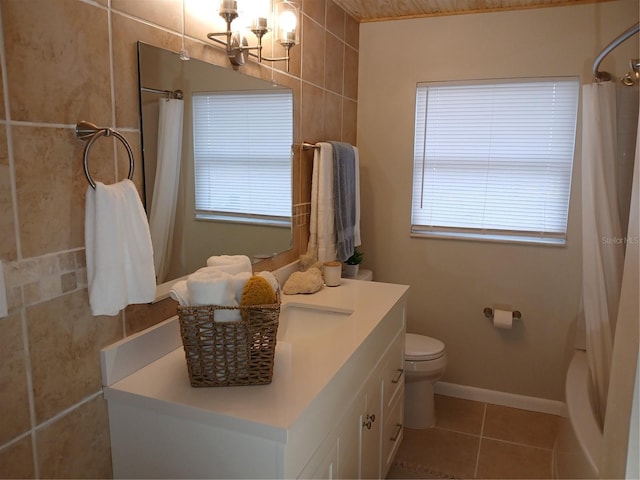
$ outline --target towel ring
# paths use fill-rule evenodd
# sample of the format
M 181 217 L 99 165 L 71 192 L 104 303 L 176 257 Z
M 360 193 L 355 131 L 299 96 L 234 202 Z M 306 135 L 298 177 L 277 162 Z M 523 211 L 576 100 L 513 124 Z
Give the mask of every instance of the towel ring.
M 77 137 L 82 140 L 87 142 L 84 150 L 83 163 L 85 176 L 93 189 L 97 187 L 89 172 L 88 165 L 88 158 L 91 147 L 96 140 L 101 137 L 113 136 L 119 140 L 126 149 L 129 157 L 129 173 L 127 179 L 133 180 L 134 164 L 134 158 L 132 150 L 129 144 L 124 136 L 118 132 L 110 128 L 105 127 L 103 128 L 99 127 L 89 122 L 81 121 L 77 123 L 75 131 Z

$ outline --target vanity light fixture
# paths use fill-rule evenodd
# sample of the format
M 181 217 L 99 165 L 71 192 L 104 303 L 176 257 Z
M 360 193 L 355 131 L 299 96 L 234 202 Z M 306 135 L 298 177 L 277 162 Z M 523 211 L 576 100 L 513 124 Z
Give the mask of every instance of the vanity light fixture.
M 290 49 L 299 43 L 300 17 L 300 11 L 297 4 L 289 0 L 277 0 L 275 9 L 271 8 L 271 0 L 220 0 L 219 9 L 219 15 L 226 21 L 226 31 L 206 34 L 209 39 L 224 46 L 231 63 L 236 66 L 244 65 L 248 55 L 255 57 L 260 64 L 264 61 L 286 61 L 286 71 L 289 71 Z M 269 31 L 273 31 L 274 37 L 285 49 L 285 56 L 273 58 L 262 56 L 262 39 Z M 249 30 L 257 38 L 257 45 L 250 46 L 245 35 Z M 224 41 L 217 37 L 225 37 Z M 251 50 L 257 50 L 255 55 Z

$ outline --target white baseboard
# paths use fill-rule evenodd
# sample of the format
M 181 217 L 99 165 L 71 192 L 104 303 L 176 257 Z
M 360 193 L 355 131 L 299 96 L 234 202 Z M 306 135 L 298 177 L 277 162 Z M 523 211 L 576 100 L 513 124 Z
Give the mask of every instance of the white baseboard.
M 493 404 L 532 411 L 562 416 L 566 416 L 566 407 L 564 402 L 503 392 L 444 382 L 436 382 L 434 389 L 436 394 Z

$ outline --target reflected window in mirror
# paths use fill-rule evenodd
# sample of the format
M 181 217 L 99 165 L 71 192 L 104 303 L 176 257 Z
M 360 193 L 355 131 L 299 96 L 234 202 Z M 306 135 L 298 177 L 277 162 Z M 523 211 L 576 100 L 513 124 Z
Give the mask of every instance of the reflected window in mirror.
M 207 221 L 226 221 L 289 227 L 291 223 L 291 161 L 293 137 L 291 122 L 293 111 L 292 91 L 283 90 L 255 90 L 257 91 L 199 92 L 193 94 L 193 125 L 196 219 Z

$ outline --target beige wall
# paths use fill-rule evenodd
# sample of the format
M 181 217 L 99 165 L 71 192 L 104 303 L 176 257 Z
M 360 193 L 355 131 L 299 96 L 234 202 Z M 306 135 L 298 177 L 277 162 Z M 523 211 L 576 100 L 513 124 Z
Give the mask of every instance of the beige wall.
M 638 19 L 638 0 L 627 0 L 577 6 L 361 24 L 360 51 L 358 134 L 362 173 L 362 234 L 366 265 L 374 269 L 376 280 L 410 284 L 408 330 L 442 339 L 446 345 L 449 365 L 443 380 L 458 384 L 562 401 L 565 368 L 572 345 L 580 298 L 581 258 L 580 185 L 580 137 L 578 133 L 566 248 L 409 237 L 410 223 L 414 99 L 416 82 L 530 76 L 580 76 L 583 84 L 591 81 L 591 64 L 602 48 Z M 510 304 L 524 316 L 510 331 L 495 329 L 483 315 L 483 308 L 495 304 Z M 627 71 L 629 58 L 638 58 L 637 36 L 609 55 L 600 68 L 620 75 Z
M 9 295 L 10 316 L 0 319 L 0 477 L 102 478 L 111 476 L 107 419 L 99 372 L 99 348 L 175 314 L 175 306 L 170 301 L 151 306 L 132 306 L 114 317 L 91 317 L 88 304 L 84 258 L 84 201 L 87 184 L 81 165 L 84 144 L 75 137 L 73 128 L 80 119 L 119 129 L 130 141 L 139 160 L 139 148 L 136 40 L 176 51 L 181 49 L 182 14 L 184 5 L 187 49 L 192 56 L 228 67 L 226 56 L 206 42 L 206 33 L 213 30 L 213 2 L 206 0 L 1 0 L 0 7 L 2 26 L 0 98 L 4 99 L 0 114 L 0 253 Z M 295 98 L 295 141 L 343 140 L 355 144 L 356 130 L 358 51 L 358 25 L 330 0 L 307 0 L 303 2 L 303 45 L 294 49 L 290 75 L 283 72 L 284 64 L 258 66 L 252 63 L 242 68 L 243 72 L 293 87 Z M 307 240 L 310 193 L 311 153 L 297 151 L 294 168 L 294 249 L 267 262 L 262 268 L 275 268 L 296 259 Z M 125 151 L 119 146 L 115 154 L 110 140 L 99 140 L 91 150 L 90 165 L 94 178 L 108 183 L 127 174 L 128 166 Z M 134 181 L 141 182 L 139 168 Z

